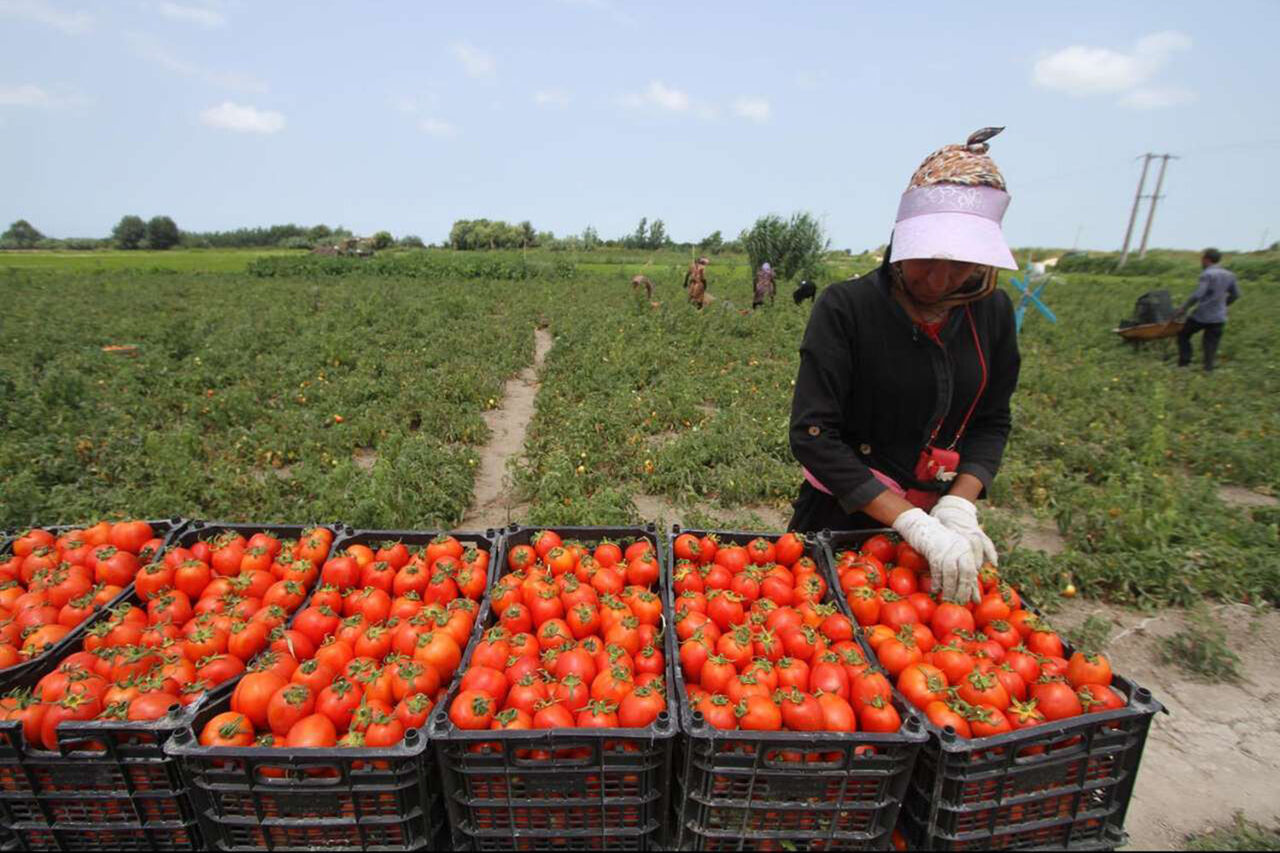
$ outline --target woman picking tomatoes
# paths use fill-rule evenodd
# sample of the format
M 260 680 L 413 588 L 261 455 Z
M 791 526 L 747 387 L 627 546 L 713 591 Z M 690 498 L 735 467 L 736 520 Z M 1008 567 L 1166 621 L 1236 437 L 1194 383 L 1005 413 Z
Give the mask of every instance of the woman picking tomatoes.
M 996 269 L 1017 269 L 999 227 L 1009 200 L 1003 177 L 987 153 L 986 141 L 1003 128 L 988 128 L 971 135 L 966 144 L 946 146 L 928 157 L 914 174 L 900 202 L 894 234 L 882 266 L 873 273 L 826 288 L 814 306 L 802 345 L 791 416 L 790 443 L 805 473 L 790 528 L 806 532 L 892 526 L 931 563 L 934 583 L 948 601 L 978 601 L 977 573 L 984 560 L 995 564 L 996 550 L 979 525 L 974 502 L 984 494 L 998 470 L 1010 428 L 1010 398 L 1017 384 L 1020 361 L 1010 299 L 996 287 Z

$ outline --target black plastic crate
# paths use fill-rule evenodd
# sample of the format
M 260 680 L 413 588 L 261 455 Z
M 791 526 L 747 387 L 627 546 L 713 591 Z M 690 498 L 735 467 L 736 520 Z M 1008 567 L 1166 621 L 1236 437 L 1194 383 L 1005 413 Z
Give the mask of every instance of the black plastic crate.
M 120 844 L 130 849 L 173 849 L 169 845 L 182 834 L 190 836 L 186 850 L 196 845 L 196 835 L 187 829 L 195 825 L 195 812 L 176 760 L 165 755 L 164 744 L 178 732 L 188 728 L 192 717 L 203 705 L 231 696 L 236 679 L 219 686 L 189 707 L 176 709 L 161 720 L 140 722 L 97 720 L 62 723 L 57 752 L 26 745 L 20 722 L 0 720 L 0 825 L 26 825 L 32 838 L 54 839 L 61 849 L 79 849 L 81 842 L 95 844 L 102 826 L 119 824 Z M 295 525 L 245 524 L 193 521 L 172 533 L 166 546 L 185 546 L 228 529 L 243 533 L 267 531 L 283 536 L 296 536 L 308 527 Z M 46 658 L 40 666 L 7 683 L 7 687 L 32 687 L 59 663 L 62 656 Z M 141 604 L 132 585 L 126 590 L 124 601 Z M 108 616 L 103 610 L 89 620 L 90 625 Z
M 193 822 L 170 822 L 145 825 L 102 823 L 48 826 L 37 823 L 24 823 L 13 826 L 17 845 L 9 849 L 39 851 L 95 851 L 102 850 L 143 851 L 188 851 L 201 849 L 197 828 Z
M 211 717 L 230 708 L 230 694 L 204 704 L 188 727 L 166 745 L 167 754 L 178 759 L 184 781 L 191 794 L 207 845 L 220 850 L 302 850 L 325 849 L 412 850 L 430 846 L 445 827 L 444 808 L 424 729 L 409 730 L 403 742 L 388 748 L 288 750 L 265 748 L 210 748 L 199 745 L 195 735 Z M 341 526 L 330 553 L 336 553 L 353 544 L 374 545 L 391 539 L 410 545 L 426 545 L 439 531 L 356 530 Z M 461 543 L 488 551 L 491 565 L 501 558 L 498 532 L 490 530 L 482 533 L 452 533 Z
M 429 769 L 427 742 L 422 729 L 409 730 L 402 742 L 392 747 L 351 749 L 338 747 L 328 749 L 212 748 L 199 745 L 194 734 L 213 716 L 230 709 L 230 696 L 223 696 L 197 713 L 191 727 L 184 727 L 166 746 L 166 752 L 179 762 L 207 844 L 221 850 L 300 850 L 323 849 L 412 850 L 427 846 L 445 822 L 436 779 Z
M 721 731 L 707 724 L 688 702 L 682 670 L 678 663 L 674 668 L 683 735 L 675 777 L 675 848 L 694 850 L 816 849 L 887 849 L 916 757 L 927 737 L 916 715 L 899 699 L 894 703 L 904 723 L 899 733 L 779 732 Z M 667 547 L 673 552 L 675 538 L 686 531 L 700 537 L 712 532 L 722 542 L 744 545 L 760 535 L 775 540 L 781 533 L 687 530 L 673 524 Z M 804 553 L 817 561 L 829 587 L 825 602 L 836 602 L 831 589 L 835 582 L 818 558 L 819 544 L 809 536 Z M 673 588 L 668 573 L 665 577 L 668 596 Z
M 648 729 L 574 729 L 519 731 L 465 731 L 455 728 L 447 712 L 459 689 L 460 674 L 431 718 L 428 730 L 439 762 L 453 846 L 461 850 L 555 849 L 560 850 L 654 850 L 664 845 L 673 746 L 678 730 L 674 701 L 673 664 L 676 654 L 667 599 L 664 595 L 664 648 L 668 707 Z M 654 524 L 632 528 L 584 527 L 549 527 L 567 541 L 576 540 L 591 545 L 603 540 L 649 539 L 660 559 L 660 589 L 667 575 L 665 555 Z M 465 673 L 477 642 L 496 620 L 487 596 L 458 673 Z M 515 545 L 528 544 L 539 528 L 512 526 L 504 531 L 502 550 L 504 556 Z M 491 565 L 490 585 L 506 570 L 505 557 Z
M 98 609 L 45 652 L 31 659 L 0 670 L 0 692 L 5 692 L 25 675 L 41 668 L 50 660 L 59 660 L 83 638 L 88 628 L 97 618 L 99 614 L 124 602 L 133 590 L 131 585 Z M 190 522 L 180 516 L 167 519 L 146 520 L 156 535 L 162 539 L 161 551 L 162 553 Z M 52 525 L 38 528 L 48 531 L 56 536 L 76 528 L 76 525 Z M 0 541 L 0 558 L 9 556 L 15 536 L 7 540 Z
M 902 812 L 901 829 L 912 848 L 957 850 L 1049 848 L 1079 850 L 1111 849 L 1125 842 L 1124 823 L 1151 720 L 1163 708 L 1148 689 L 1117 675 L 1111 685 L 1127 698 L 1127 707 L 1068 719 L 984 739 L 963 739 L 922 719 L 930 738 L 917 762 Z M 833 568 L 835 551 L 857 546 L 875 531 L 823 532 L 820 536 L 826 565 Z M 862 640 L 866 655 L 874 660 L 874 651 Z M 1023 597 L 1023 607 L 1038 613 L 1034 605 Z M 1067 658 L 1074 651 L 1064 640 Z M 843 594 L 839 602 L 848 610 Z

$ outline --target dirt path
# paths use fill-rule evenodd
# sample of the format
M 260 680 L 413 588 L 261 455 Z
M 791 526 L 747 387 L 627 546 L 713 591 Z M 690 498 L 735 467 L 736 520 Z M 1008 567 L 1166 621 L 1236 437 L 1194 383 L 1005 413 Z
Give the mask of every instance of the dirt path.
M 1273 611 L 1259 615 L 1243 604 L 1214 607 L 1216 616 L 1239 628 L 1230 644 L 1240 658 L 1244 678 L 1237 684 L 1198 683 L 1176 667 L 1159 662 L 1158 639 L 1172 635 L 1187 623 L 1183 611 L 1167 610 L 1150 615 L 1091 602 L 1069 602 L 1051 621 L 1061 629 L 1071 628 L 1095 613 L 1110 619 L 1115 627 L 1107 651 L 1116 670 L 1147 686 L 1171 713 L 1157 716 L 1150 731 L 1126 823 L 1131 842 L 1128 849 L 1167 849 L 1181 847 L 1187 835 L 1229 822 L 1233 811 L 1242 809 L 1247 817 L 1270 827 L 1280 815 L 1280 673 L 1274 663 L 1280 653 L 1280 613 Z
M 534 402 L 540 386 L 539 373 L 553 342 L 552 335 L 543 327 L 535 330 L 535 348 L 533 364 L 505 383 L 501 405 L 483 414 L 491 432 L 490 441 L 480 451 L 472 504 L 460 523 L 460 529 L 479 529 L 504 526 L 517 519 L 522 507 L 515 502 L 511 482 L 507 474 L 508 460 L 522 453 L 527 429 L 534 412 Z

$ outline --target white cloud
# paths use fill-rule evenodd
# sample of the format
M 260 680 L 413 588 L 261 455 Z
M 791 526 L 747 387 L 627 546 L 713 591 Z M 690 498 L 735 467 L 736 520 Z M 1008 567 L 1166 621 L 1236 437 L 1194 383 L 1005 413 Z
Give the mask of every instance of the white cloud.
M 418 126 L 420 130 L 428 135 L 442 138 L 455 136 L 457 132 L 456 126 L 446 121 L 430 118 L 423 118 L 418 121 Z
M 29 84 L 7 87 L 0 86 L 0 106 L 45 107 L 50 106 L 52 101 L 51 96 L 41 87 Z
M 467 74 L 474 78 L 490 78 L 496 75 L 496 63 L 492 55 L 476 47 L 468 42 L 459 42 L 453 46 L 452 51 L 455 57 L 462 65 Z
M 533 99 L 534 103 L 541 107 L 564 109 L 569 105 L 570 99 L 569 93 L 561 89 L 547 89 L 535 92 Z
M 1192 42 L 1189 36 L 1175 31 L 1163 31 L 1140 38 L 1128 53 L 1107 48 L 1076 45 L 1067 47 L 1039 59 L 1033 69 L 1033 81 L 1039 86 L 1077 97 L 1114 94 L 1126 95 L 1121 102 L 1128 105 L 1150 108 L 1184 102 L 1167 96 L 1170 91 L 1142 88 L 1168 65 L 1173 54 L 1191 47 Z M 1163 92 L 1165 97 L 1157 96 L 1155 92 Z
M 267 84 L 260 79 L 248 74 L 233 72 L 223 72 L 211 70 L 177 56 L 158 40 L 150 36 L 138 33 L 128 33 L 127 37 L 132 46 L 134 53 L 143 59 L 156 64 L 178 75 L 200 79 L 209 84 L 230 90 L 261 94 L 268 90 Z
M 770 102 L 765 98 L 743 96 L 736 99 L 733 106 L 734 115 L 757 122 L 765 122 L 769 120 L 771 113 Z
M 158 7 L 161 14 L 167 18 L 185 23 L 194 24 L 209 29 L 219 28 L 226 25 L 226 20 L 222 13 L 213 8 L 206 6 L 192 6 L 169 2 L 161 2 Z
M 644 107 L 649 106 L 676 112 L 687 112 L 690 108 L 691 102 L 688 94 L 681 90 L 666 86 L 663 82 L 655 80 L 641 93 L 634 93 L 624 96 L 623 103 L 631 107 Z
M 248 133 L 273 134 L 283 129 L 286 123 L 285 118 L 281 113 L 238 104 L 230 101 L 225 101 L 217 106 L 208 108 L 200 113 L 200 121 L 207 126 L 219 129 Z
M 92 26 L 93 18 L 89 13 L 78 11 L 62 11 L 45 0 L 0 0 L 0 16 L 16 18 L 35 22 L 51 26 L 69 34 L 78 34 L 86 31 Z
M 1196 94 L 1190 90 L 1178 88 L 1137 88 L 1125 95 L 1121 100 L 1122 104 L 1138 109 L 1160 109 L 1190 103 L 1196 101 Z
M 64 92 L 52 92 L 45 88 L 34 84 L 22 84 L 14 86 L 0 86 L 0 107 L 24 107 L 50 109 L 78 106 L 87 102 L 82 95 Z

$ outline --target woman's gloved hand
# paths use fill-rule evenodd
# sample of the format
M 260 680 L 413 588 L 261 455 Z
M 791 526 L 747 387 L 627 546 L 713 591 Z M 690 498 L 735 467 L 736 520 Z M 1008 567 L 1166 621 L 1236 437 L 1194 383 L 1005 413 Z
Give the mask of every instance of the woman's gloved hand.
M 979 602 L 981 598 L 978 580 L 978 561 L 968 539 L 948 527 L 922 509 L 913 508 L 898 515 L 892 526 L 906 541 L 928 561 L 934 585 L 934 592 L 941 590 L 944 599 L 957 603 Z
M 998 566 L 997 553 L 992 541 L 980 527 L 977 517 L 977 508 L 970 500 L 954 495 L 946 495 L 939 499 L 930 514 L 948 528 L 968 540 L 973 551 L 976 563 L 980 568 L 985 561 Z

